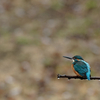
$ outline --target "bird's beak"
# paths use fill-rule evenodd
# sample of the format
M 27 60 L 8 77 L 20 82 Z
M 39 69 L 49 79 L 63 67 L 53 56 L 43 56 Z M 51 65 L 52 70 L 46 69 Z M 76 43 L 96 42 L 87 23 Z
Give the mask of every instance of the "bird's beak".
M 72 57 L 63 56 L 64 58 L 73 59 Z

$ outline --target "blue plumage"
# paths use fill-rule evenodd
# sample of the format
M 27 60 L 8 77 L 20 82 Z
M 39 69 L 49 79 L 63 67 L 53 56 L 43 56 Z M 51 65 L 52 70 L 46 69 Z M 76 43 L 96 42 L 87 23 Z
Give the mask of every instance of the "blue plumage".
M 72 68 L 76 75 L 77 74 L 79 76 L 86 78 L 85 77 L 89 80 L 90 80 L 90 75 L 91 77 L 90 73 L 91 73 L 90 69 L 90 65 L 86 62 L 84 60 L 81 56 L 75 55 L 77 56 L 71 57 L 63 56 L 66 58 L 74 60 L 73 61 L 72 65 L 73 63 L 73 67 Z
M 73 62 L 75 71 L 76 71 L 83 77 L 87 77 L 88 80 L 90 80 L 90 67 L 88 63 L 83 60 L 81 60 Z

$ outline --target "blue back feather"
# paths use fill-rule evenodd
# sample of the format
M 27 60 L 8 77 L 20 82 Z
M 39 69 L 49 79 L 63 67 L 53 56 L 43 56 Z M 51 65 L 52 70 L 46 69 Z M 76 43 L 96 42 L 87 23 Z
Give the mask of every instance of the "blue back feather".
M 88 80 L 90 80 L 90 67 L 88 63 L 83 60 L 79 60 L 81 61 L 73 62 L 75 71 L 76 71 L 83 77 L 87 77 Z

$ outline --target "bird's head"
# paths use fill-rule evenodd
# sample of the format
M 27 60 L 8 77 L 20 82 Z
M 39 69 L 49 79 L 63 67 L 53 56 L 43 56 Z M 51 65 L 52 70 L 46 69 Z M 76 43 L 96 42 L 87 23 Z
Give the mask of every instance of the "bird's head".
M 64 56 L 62 57 L 67 58 L 73 60 L 73 61 L 84 60 L 81 56 L 77 55 L 76 55 L 73 57 Z

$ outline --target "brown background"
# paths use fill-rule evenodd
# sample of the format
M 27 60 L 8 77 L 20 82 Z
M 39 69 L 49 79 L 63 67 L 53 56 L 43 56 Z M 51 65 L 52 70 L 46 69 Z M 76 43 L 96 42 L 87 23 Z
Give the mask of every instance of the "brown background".
M 67 79 L 62 79 L 58 80 L 56 77 L 58 73 L 60 74 L 75 75 L 70 67 L 72 62 L 62 57 L 63 56 L 69 56 L 80 55 L 90 64 L 91 68 L 91 76 L 100 76 L 100 0 L 0 0 L 0 100 L 100 100 L 100 82 L 98 81 L 76 80 L 72 80 L 68 81 Z

